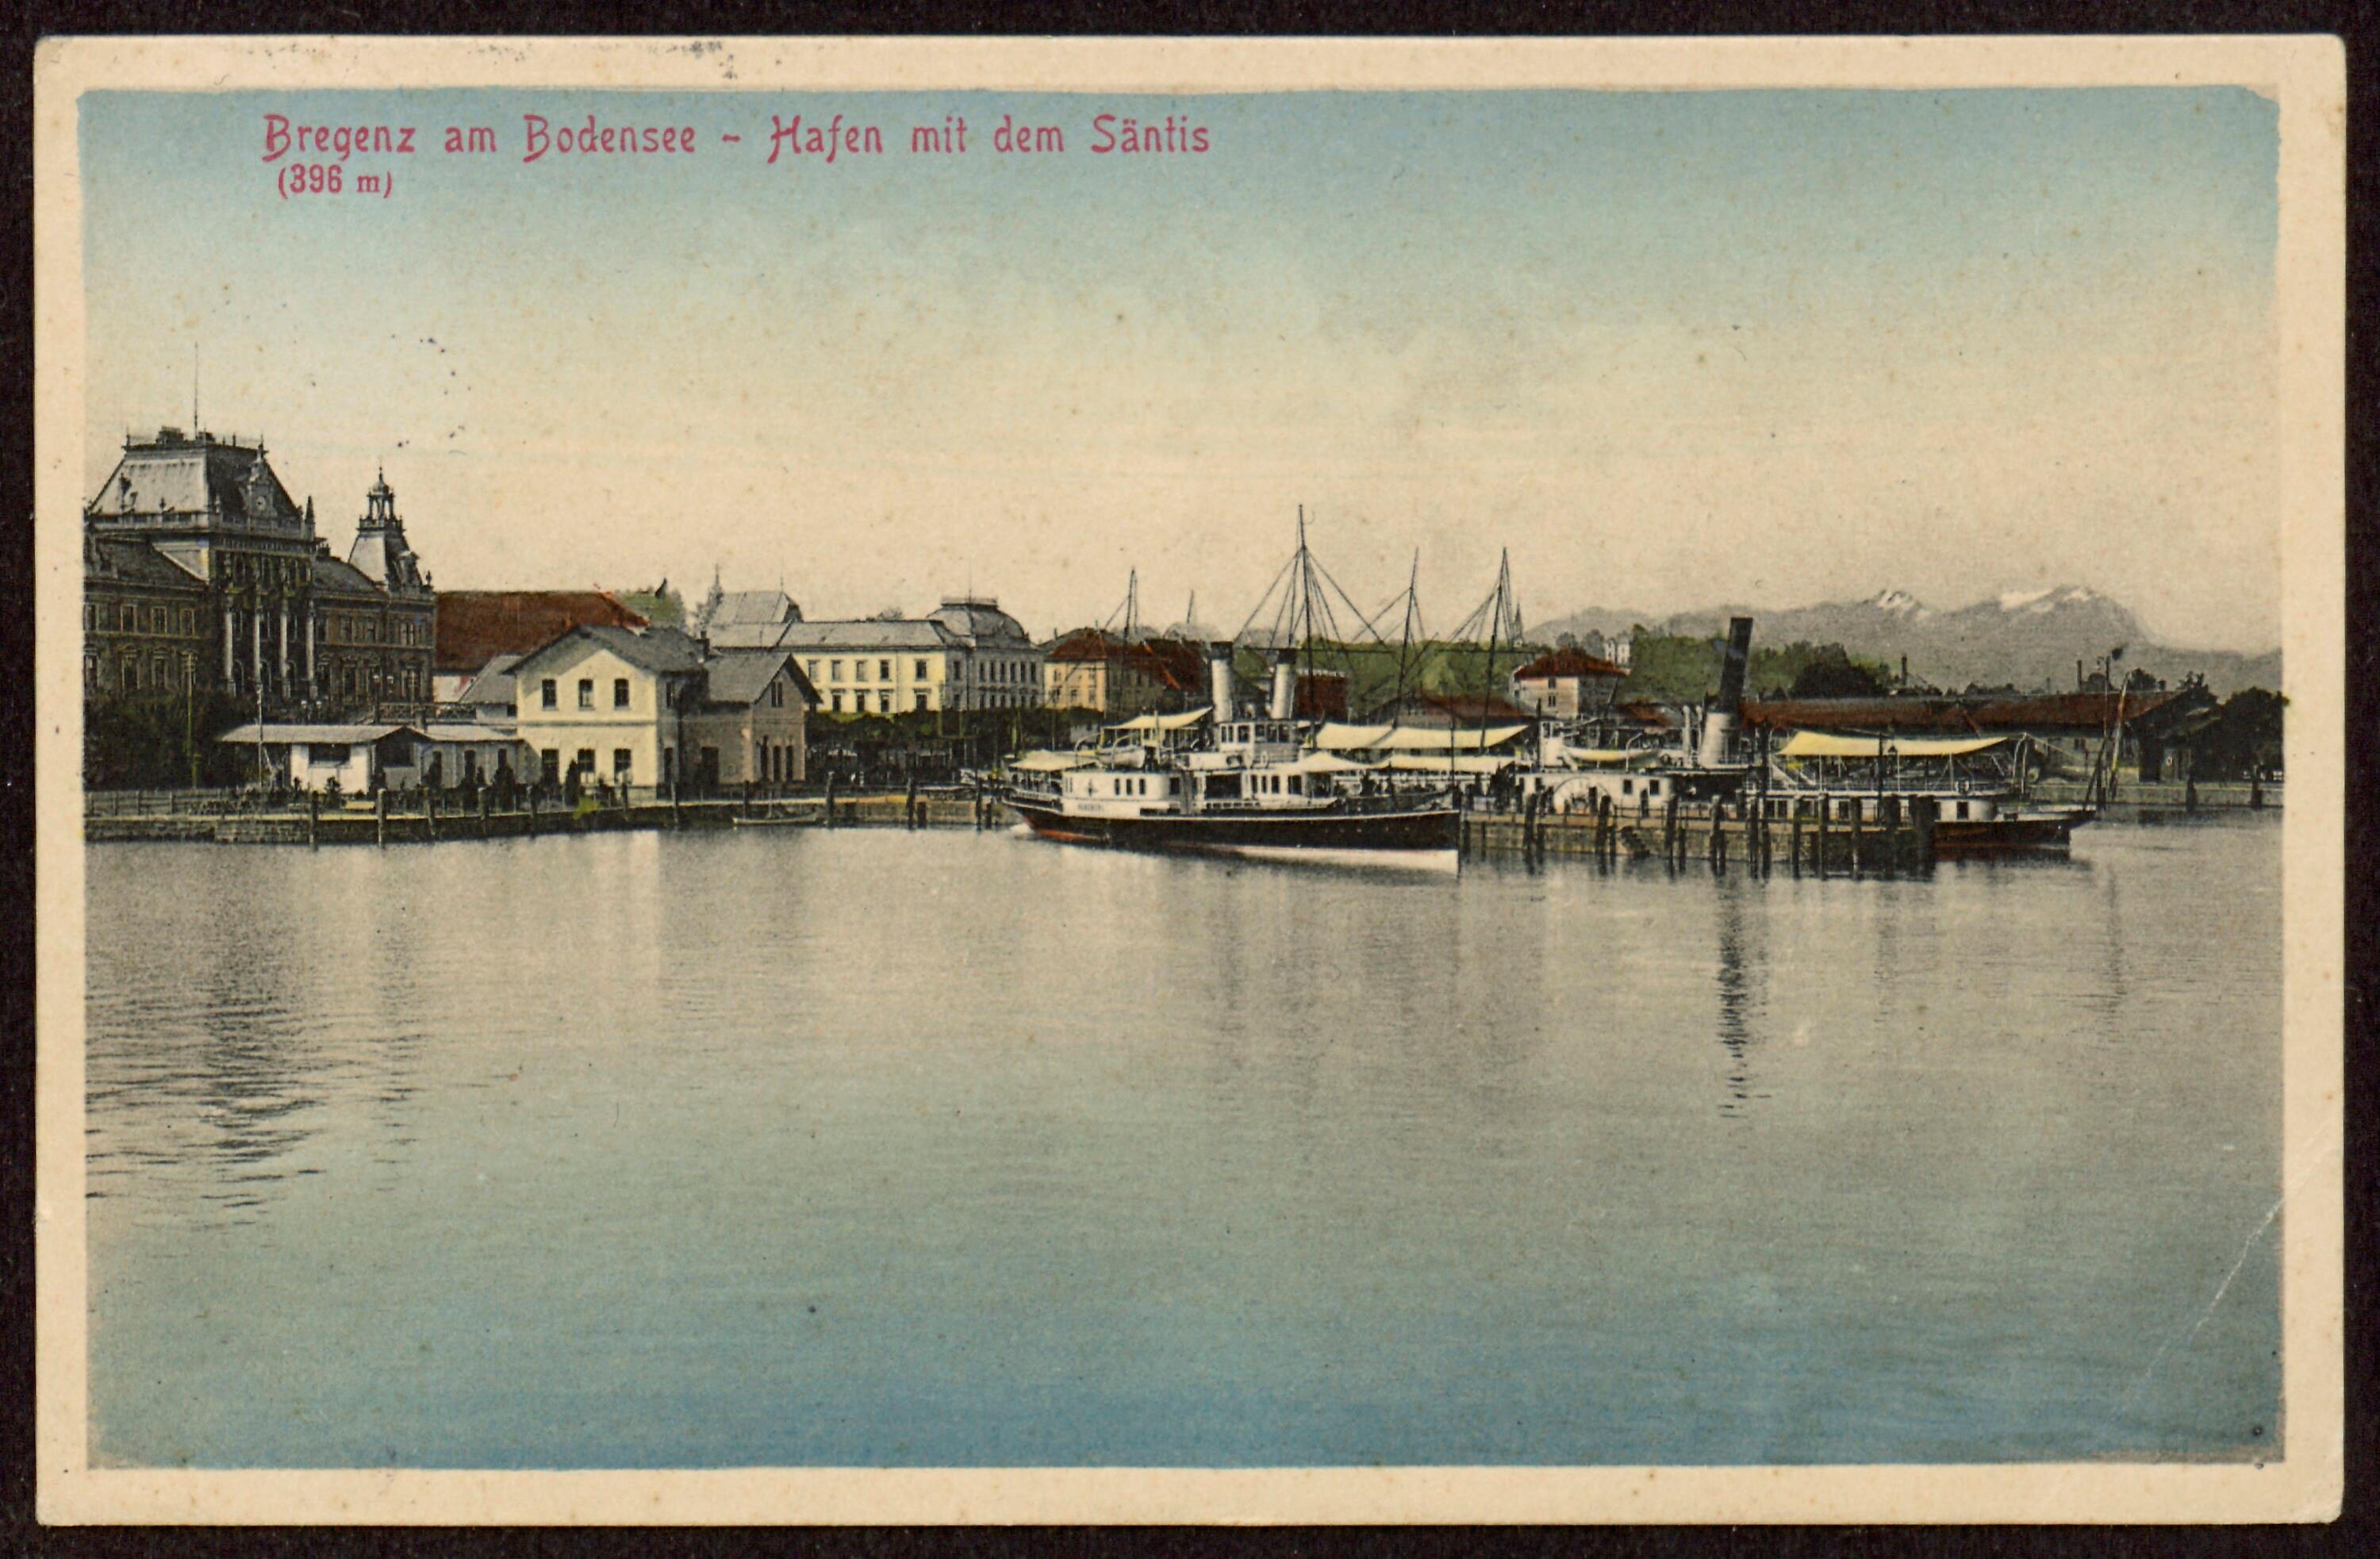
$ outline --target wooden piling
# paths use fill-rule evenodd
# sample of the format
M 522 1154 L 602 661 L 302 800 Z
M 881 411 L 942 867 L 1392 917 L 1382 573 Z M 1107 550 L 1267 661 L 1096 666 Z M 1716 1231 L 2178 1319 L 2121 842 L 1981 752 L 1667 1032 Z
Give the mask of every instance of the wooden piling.
M 1802 868 L 1803 800 L 1797 795 L 1790 801 L 1789 846 L 1789 868 L 1797 878 Z
M 384 786 L 375 793 L 375 843 L 384 847 L 386 841 L 386 834 L 389 805 L 389 793 Z
M 1864 841 L 1864 803 L 1855 795 L 1851 800 L 1851 812 L 1849 840 L 1852 873 L 1856 879 L 1863 874 L 1864 867 L 1863 851 Z
M 1936 862 L 1936 825 L 1938 821 L 1939 799 L 1930 797 L 1916 798 L 1912 803 L 1915 851 L 1915 869 L 1921 871 L 1931 871 Z
M 428 839 L 434 842 L 437 838 L 436 791 L 426 787 L 423 792 L 425 813 L 425 833 Z
M 309 810 L 307 834 L 307 842 L 310 847 L 317 846 L 319 840 L 320 805 L 320 792 L 310 791 L 308 795 L 308 806 Z
M 1817 798 L 1817 823 L 1815 840 L 1816 871 L 1822 880 L 1830 875 L 1830 838 L 1832 816 L 1832 798 L 1829 793 L 1822 792 Z
M 490 810 L 491 807 L 489 787 L 481 785 L 476 790 L 478 826 L 480 837 L 485 838 L 490 831 Z
M 1665 800 L 1663 818 L 1663 850 L 1665 862 L 1674 866 L 1677 861 L 1679 851 L 1679 802 L 1674 787 Z

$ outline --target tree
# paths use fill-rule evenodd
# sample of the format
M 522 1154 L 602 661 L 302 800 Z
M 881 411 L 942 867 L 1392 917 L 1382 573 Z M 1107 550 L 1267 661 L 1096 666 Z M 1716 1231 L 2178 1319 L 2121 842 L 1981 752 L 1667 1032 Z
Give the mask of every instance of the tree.
M 624 591 L 620 597 L 623 604 L 657 626 L 675 627 L 683 626 L 686 614 L 684 603 L 677 591 L 665 579 L 650 590 Z
M 2240 778 L 2277 772 L 2283 762 L 2284 713 L 2287 700 L 2280 693 L 2262 688 L 2246 688 L 2235 693 L 2222 705 L 2212 726 L 2194 743 L 2193 773 L 2202 778 Z
M 1858 698 L 1880 696 L 1885 690 L 1881 678 L 1870 668 L 1853 661 L 1840 645 L 1828 645 L 1812 657 L 1793 679 L 1789 694 L 1795 699 Z
M 146 692 L 87 700 L 84 725 L 84 785 L 92 788 L 173 788 L 192 784 L 233 784 L 253 773 L 252 749 L 230 750 L 215 738 L 224 729 L 252 714 L 218 689 L 200 689 L 192 700 L 176 691 Z

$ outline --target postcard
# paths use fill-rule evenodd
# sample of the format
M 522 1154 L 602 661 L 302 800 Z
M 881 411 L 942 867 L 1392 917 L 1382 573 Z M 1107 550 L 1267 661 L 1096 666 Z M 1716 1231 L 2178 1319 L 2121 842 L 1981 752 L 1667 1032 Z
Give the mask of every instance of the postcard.
M 2341 1498 L 2344 76 L 2333 38 L 1557 42 L 53 39 L 38 55 L 39 1507 L 51 1523 L 2325 1521 Z

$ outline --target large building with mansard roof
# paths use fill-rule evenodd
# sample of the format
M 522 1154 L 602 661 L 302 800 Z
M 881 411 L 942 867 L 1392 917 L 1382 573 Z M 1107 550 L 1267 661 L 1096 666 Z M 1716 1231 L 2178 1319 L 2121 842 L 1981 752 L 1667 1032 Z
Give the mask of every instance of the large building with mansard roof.
M 270 719 L 412 718 L 429 703 L 436 596 L 409 543 L 384 476 L 369 489 L 352 543 L 342 557 L 317 530 L 312 499 L 298 504 L 271 468 L 262 445 L 166 427 L 151 439 L 127 438 L 117 467 L 84 509 L 84 685 L 87 702 L 155 695 L 192 698 L 220 691 Z

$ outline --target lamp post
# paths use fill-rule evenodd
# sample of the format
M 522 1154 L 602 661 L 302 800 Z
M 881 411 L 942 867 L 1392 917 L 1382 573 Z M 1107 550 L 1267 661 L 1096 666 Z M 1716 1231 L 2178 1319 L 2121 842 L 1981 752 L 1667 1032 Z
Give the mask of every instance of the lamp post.
M 185 745 L 189 789 L 198 789 L 198 758 L 194 741 L 195 654 L 186 650 L 182 656 L 185 688 Z

